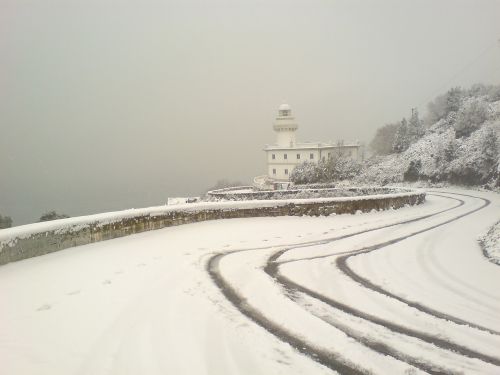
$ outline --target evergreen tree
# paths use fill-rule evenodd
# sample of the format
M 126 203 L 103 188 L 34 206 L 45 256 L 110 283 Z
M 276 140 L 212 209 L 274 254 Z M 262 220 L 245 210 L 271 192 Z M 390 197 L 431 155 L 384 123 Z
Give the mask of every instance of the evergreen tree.
M 446 95 L 446 112 L 448 113 L 454 111 L 454 112 L 458 111 L 461 105 L 463 96 L 463 91 L 460 87 L 456 87 L 449 90 Z
M 412 114 L 408 123 L 408 138 L 409 144 L 411 144 L 415 142 L 419 139 L 424 135 L 423 123 L 419 118 L 418 111 L 415 107 L 413 110 L 412 108 Z
M 450 131 L 447 138 L 438 143 L 436 152 L 434 156 L 435 167 L 433 172 L 431 172 L 429 176 L 433 182 L 448 180 L 450 162 L 451 162 L 457 157 L 458 147 L 456 139 L 453 131 Z
M 377 155 L 387 155 L 393 153 L 393 146 L 395 138 L 396 133 L 399 127 L 399 122 L 394 124 L 386 124 L 385 126 L 378 128 L 373 139 L 370 144 L 371 150 Z
M 494 173 L 493 169 L 497 167 L 498 160 L 499 156 L 498 143 L 497 136 L 495 130 L 491 127 L 487 127 L 484 135 L 481 140 L 481 147 L 482 161 L 486 174 L 491 175 Z
M 464 95 L 463 91 L 460 87 L 456 87 L 451 89 L 447 93 L 438 96 L 432 101 L 428 105 L 428 115 L 426 121 L 427 125 L 431 125 L 438 121 L 447 117 L 451 113 L 458 111 L 461 105 Z
M 393 146 L 393 150 L 398 153 L 402 153 L 403 152 L 408 148 L 410 144 L 409 140 L 408 127 L 407 121 L 404 117 L 400 123 L 396 133 Z
M 454 127 L 456 134 L 457 138 L 463 137 L 467 137 L 473 132 L 479 128 L 486 120 L 488 116 L 488 112 L 487 107 L 483 100 L 476 98 L 475 99 L 468 101 L 462 106 L 458 112 L 454 123 Z
M 7 216 L 4 216 L 0 215 L 0 229 L 10 228 L 12 225 L 12 221 L 11 217 Z
M 444 156 L 444 161 L 448 162 L 448 163 L 452 161 L 456 156 L 457 150 L 457 142 L 454 137 L 450 137 L 445 145 L 443 152 Z

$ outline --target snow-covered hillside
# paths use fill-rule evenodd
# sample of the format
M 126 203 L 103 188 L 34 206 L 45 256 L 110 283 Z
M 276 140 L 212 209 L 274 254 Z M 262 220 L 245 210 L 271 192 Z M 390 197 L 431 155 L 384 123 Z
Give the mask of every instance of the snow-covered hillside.
M 380 184 L 419 180 L 434 182 L 448 182 L 465 185 L 482 185 L 487 184 L 492 187 L 500 185 L 500 142 L 500 100 L 492 101 L 492 97 L 487 95 L 478 95 L 471 89 L 461 93 L 455 111 L 451 111 L 434 123 L 426 127 L 422 136 L 412 141 L 403 152 L 382 156 L 378 156 L 368 160 L 361 174 L 357 176 L 356 181 L 369 182 Z

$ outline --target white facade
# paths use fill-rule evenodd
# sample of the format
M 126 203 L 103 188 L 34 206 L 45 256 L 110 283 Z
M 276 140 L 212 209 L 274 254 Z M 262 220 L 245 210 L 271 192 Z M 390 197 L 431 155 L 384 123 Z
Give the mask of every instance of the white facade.
M 295 166 L 305 161 L 319 162 L 319 160 L 328 158 L 340 154 L 349 156 L 356 160 L 361 160 L 362 156 L 359 141 L 351 144 L 337 143 L 300 143 L 296 141 L 296 133 L 298 126 L 293 116 L 289 104 L 283 104 L 278 108 L 278 113 L 273 128 L 276 133 L 276 144 L 272 145 L 267 145 L 264 149 L 267 156 L 267 176 L 272 179 L 278 181 L 288 181 L 289 177 Z
M 287 104 L 282 104 L 278 110 L 278 115 L 276 118 L 273 128 L 277 135 L 277 145 L 281 147 L 290 148 L 295 147 L 296 143 L 295 133 L 298 127 L 297 123 L 291 113 L 291 107 Z

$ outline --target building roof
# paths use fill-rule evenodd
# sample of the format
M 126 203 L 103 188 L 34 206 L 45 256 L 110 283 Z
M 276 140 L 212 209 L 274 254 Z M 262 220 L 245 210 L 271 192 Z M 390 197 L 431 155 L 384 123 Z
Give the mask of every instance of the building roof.
M 360 147 L 360 142 L 345 143 L 341 144 L 333 143 L 308 142 L 303 143 L 297 143 L 292 147 L 285 147 L 273 144 L 265 146 L 264 150 L 289 150 L 312 149 L 326 149 L 330 148 L 349 147 Z

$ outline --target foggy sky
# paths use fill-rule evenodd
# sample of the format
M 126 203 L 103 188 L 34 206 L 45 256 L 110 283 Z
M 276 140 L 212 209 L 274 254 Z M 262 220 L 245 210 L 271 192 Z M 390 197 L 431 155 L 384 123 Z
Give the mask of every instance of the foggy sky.
M 358 140 L 369 142 L 377 127 L 409 115 L 412 106 L 425 113 L 426 102 L 455 85 L 467 86 L 476 82 L 500 84 L 500 1 L 470 0 L 383 1 L 287 0 L 176 1 L 46 0 L 0 0 L 0 214 L 12 216 L 16 225 L 36 220 L 43 212 L 53 209 L 73 216 L 118 209 L 163 204 L 168 196 L 196 195 L 221 178 L 250 182 L 253 176 L 266 173 L 263 145 L 275 142 L 272 125 L 278 106 L 286 99 L 299 122 L 299 141 Z

